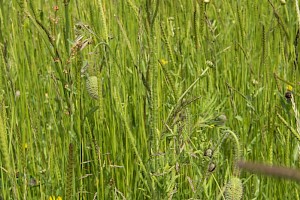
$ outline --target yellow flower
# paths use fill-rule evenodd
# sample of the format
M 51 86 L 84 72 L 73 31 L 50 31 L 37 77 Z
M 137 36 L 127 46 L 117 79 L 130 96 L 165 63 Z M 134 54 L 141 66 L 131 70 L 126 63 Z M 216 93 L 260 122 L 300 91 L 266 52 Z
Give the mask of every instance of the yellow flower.
M 286 89 L 289 91 L 292 91 L 293 89 L 294 88 L 290 85 L 288 85 Z
M 62 197 L 61 196 L 57 196 L 57 198 L 54 196 L 50 196 L 48 200 L 62 200 Z
M 164 59 L 161 59 L 159 60 L 160 64 L 164 66 L 164 65 L 168 64 L 168 61 Z
M 55 200 L 55 196 L 54 195 L 52 199 L 52 196 L 50 196 L 48 200 Z

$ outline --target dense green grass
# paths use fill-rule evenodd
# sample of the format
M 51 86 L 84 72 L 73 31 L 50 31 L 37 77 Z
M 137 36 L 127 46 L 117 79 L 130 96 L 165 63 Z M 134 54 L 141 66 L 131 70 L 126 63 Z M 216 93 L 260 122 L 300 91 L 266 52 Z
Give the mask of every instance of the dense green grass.
M 201 0 L 189 1 L 178 0 L 170 1 L 147 0 L 67 1 L 0 0 L 0 48 L 1 52 L 0 111 L 0 146 L 1 150 L 0 193 L 4 199 L 48 199 L 52 196 L 68 199 L 223 199 L 226 184 L 237 177 L 243 182 L 243 199 L 298 199 L 299 185 L 295 182 L 241 171 L 235 167 L 236 160 L 240 159 L 296 168 L 300 168 L 298 136 L 295 111 L 284 96 L 287 86 L 293 86 L 295 106 L 299 105 L 299 63 L 298 58 L 299 40 L 296 6 L 294 0 L 282 5 L 279 1 L 242 0 L 238 1 L 221 0 L 205 3 Z M 90 97 L 85 83 L 93 75 L 99 80 L 89 87 L 95 98 Z M 224 114 L 227 119 L 224 124 L 219 118 L 224 119 Z M 208 148 L 214 152 L 210 157 Z

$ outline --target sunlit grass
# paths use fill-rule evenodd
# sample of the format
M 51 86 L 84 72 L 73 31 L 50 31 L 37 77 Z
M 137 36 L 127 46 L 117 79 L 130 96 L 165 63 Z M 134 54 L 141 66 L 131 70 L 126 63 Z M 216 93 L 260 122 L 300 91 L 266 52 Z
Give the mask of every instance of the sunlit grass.
M 292 1 L 188 1 L 115 0 L 111 1 L 33 1 L 14 0 L 2 2 L 0 8 L 0 48 L 1 52 L 0 111 L 0 146 L 1 150 L 0 193 L 4 199 L 207 199 L 221 199 L 230 193 L 228 183 L 234 179 L 243 182 L 243 199 L 292 199 L 298 197 L 299 185 L 294 182 L 249 173 L 236 168 L 235 162 L 239 159 L 296 168 L 300 166 L 297 135 L 299 127 L 298 105 L 299 101 L 298 66 L 299 36 L 296 3 Z M 293 102 L 287 97 L 286 92 L 292 92 Z M 236 191 L 242 191 L 239 184 Z

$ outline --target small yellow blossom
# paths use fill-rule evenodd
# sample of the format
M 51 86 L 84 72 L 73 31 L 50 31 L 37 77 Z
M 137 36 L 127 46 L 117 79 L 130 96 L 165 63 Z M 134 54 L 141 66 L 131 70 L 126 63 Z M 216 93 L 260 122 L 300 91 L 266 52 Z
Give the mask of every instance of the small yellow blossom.
M 57 196 L 57 198 L 54 196 L 50 196 L 48 200 L 62 200 L 62 197 L 61 196 Z
M 293 89 L 294 88 L 290 85 L 288 85 L 286 89 L 289 91 L 292 91 Z
M 164 59 L 161 59 L 159 60 L 160 64 L 164 66 L 164 65 L 168 64 L 168 61 Z

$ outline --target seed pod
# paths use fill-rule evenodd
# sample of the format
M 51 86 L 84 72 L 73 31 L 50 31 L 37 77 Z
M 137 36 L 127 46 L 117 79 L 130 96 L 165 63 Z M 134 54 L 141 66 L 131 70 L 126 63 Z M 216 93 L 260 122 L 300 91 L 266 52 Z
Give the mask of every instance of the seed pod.
M 226 124 L 224 123 L 228 120 L 227 119 L 226 115 L 223 114 L 217 117 L 217 121 L 218 121 L 223 124 Z
M 230 180 L 227 184 L 225 190 L 225 199 L 228 200 L 238 200 L 242 199 L 243 193 L 243 187 L 242 183 L 240 179 L 236 177 L 234 177 L 230 179 Z
M 216 166 L 216 164 L 212 162 L 212 163 L 209 164 L 208 169 L 209 172 L 213 172 L 215 170 Z
M 213 150 L 209 148 L 205 150 L 204 155 L 205 156 L 209 157 L 210 159 L 213 155 Z
M 97 99 L 99 98 L 98 93 L 98 87 L 97 76 L 89 76 L 86 81 L 86 87 L 89 94 L 92 98 Z
M 227 119 L 226 115 L 223 114 L 219 116 L 216 118 L 220 121 L 225 122 L 227 121 Z
M 227 119 L 226 115 L 222 114 L 220 115 L 213 120 L 213 124 L 219 126 L 224 126 L 227 120 Z
M 287 91 L 285 94 L 285 97 L 288 102 L 290 102 L 292 97 L 292 92 L 291 91 Z

